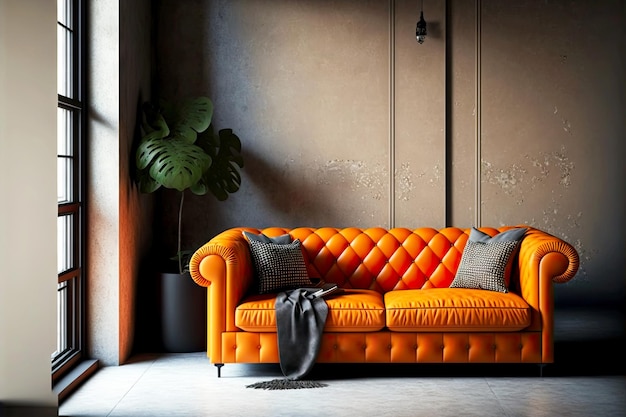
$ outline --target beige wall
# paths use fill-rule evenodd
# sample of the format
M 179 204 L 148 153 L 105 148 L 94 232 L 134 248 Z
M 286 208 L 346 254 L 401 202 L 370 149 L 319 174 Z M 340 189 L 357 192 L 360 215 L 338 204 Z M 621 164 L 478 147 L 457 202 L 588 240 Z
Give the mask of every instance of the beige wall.
M 151 197 L 140 194 L 131 181 L 131 150 L 137 124 L 136 116 L 140 103 L 149 98 L 151 53 L 150 42 L 150 0 L 127 2 L 116 0 L 89 2 L 90 30 L 88 68 L 89 87 L 88 142 L 88 201 L 87 282 L 88 350 L 89 356 L 100 359 L 103 365 L 116 365 L 126 362 L 132 351 L 136 324 L 135 307 L 140 263 L 151 245 Z
M 564 238 L 575 246 L 581 256 L 581 270 L 574 281 L 558 288 L 557 296 L 568 297 L 575 303 L 624 303 L 625 263 L 626 244 L 615 231 L 626 228 L 625 183 L 624 99 L 625 95 L 624 3 L 620 1 L 582 2 L 517 2 L 518 9 L 504 6 L 503 2 L 483 0 L 482 32 L 482 220 L 486 225 L 516 221 L 531 224 Z
M 20 415 L 20 409 L 28 408 L 33 415 L 49 416 L 56 415 L 57 399 L 51 389 L 51 356 L 56 346 L 56 282 L 57 278 L 56 239 L 57 206 L 56 201 L 56 2 L 52 0 L 29 1 L 11 0 L 0 0 L 0 166 L 2 170 L 0 183 L 0 278 L 0 415 L 5 415 L 4 406 L 8 407 L 6 415 Z
M 184 240 L 191 246 L 199 245 L 218 232 L 230 226 L 417 226 L 530 224 L 569 240 L 581 254 L 582 268 L 575 280 L 556 289 L 557 304 L 606 303 L 621 304 L 624 296 L 624 240 L 610 230 L 624 229 L 624 53 L 624 11 L 622 2 L 516 1 L 481 0 L 478 15 L 476 1 L 424 1 L 424 10 L 430 33 L 422 46 L 413 39 L 419 11 L 415 1 L 300 0 L 162 1 L 157 18 L 161 25 L 158 41 L 158 95 L 169 98 L 208 94 L 216 103 L 215 126 L 233 128 L 243 141 L 246 164 L 242 189 L 223 204 L 201 197 L 190 197 L 185 214 Z M 165 220 L 164 246 L 174 252 L 175 223 Z M 176 198 L 165 203 L 164 218 L 175 218 Z

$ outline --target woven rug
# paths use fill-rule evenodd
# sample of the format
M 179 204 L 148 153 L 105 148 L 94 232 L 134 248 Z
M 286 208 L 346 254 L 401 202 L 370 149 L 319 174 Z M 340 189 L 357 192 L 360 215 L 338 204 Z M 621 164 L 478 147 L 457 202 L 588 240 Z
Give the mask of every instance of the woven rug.
M 326 387 L 329 385 L 317 381 L 305 380 L 296 380 L 285 378 L 274 379 L 274 380 L 259 382 L 245 386 L 248 388 L 260 389 L 269 390 L 281 390 L 300 389 L 321 388 Z

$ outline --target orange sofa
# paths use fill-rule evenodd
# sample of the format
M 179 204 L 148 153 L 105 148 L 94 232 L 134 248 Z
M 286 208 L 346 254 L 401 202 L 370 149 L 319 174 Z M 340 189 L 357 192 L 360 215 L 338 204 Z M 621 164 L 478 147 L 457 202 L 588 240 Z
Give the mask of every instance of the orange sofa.
M 237 228 L 226 230 L 213 238 L 194 253 L 189 264 L 191 276 L 196 283 L 207 288 L 208 304 L 207 355 L 219 372 L 225 363 L 278 363 L 279 359 L 274 309 L 276 293 L 259 294 L 255 286 L 255 273 L 249 245 L 242 231 L 273 236 L 287 234 L 299 240 L 310 277 L 339 284 L 346 291 L 326 299 L 329 310 L 317 363 L 524 363 L 544 365 L 554 362 L 553 284 L 569 281 L 578 270 L 579 260 L 576 250 L 568 243 L 543 231 L 527 226 L 515 226 L 528 228 L 513 259 L 508 293 L 480 289 L 450 288 L 458 267 L 471 230 L 453 227 L 438 230 L 431 228 L 406 229 L 361 228 Z M 490 237 L 513 228 L 505 226 L 498 228 L 479 228 Z

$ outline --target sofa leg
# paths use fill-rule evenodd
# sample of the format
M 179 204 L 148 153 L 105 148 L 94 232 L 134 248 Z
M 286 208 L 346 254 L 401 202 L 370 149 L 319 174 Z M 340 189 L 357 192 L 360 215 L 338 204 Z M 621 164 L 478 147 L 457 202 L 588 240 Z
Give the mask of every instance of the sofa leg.
M 221 376 L 221 368 L 225 365 L 221 363 L 217 364 L 214 365 L 217 367 L 217 375 L 219 379 Z
M 539 376 L 542 377 L 543 377 L 543 371 L 546 366 L 546 364 L 539 364 Z

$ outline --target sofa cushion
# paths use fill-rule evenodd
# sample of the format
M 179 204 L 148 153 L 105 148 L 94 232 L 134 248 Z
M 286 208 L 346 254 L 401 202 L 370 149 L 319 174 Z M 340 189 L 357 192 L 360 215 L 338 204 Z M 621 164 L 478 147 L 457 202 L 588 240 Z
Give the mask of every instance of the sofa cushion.
M 449 288 L 465 288 L 495 291 L 506 293 L 508 290 L 505 280 L 505 271 L 508 261 L 516 247 L 516 242 L 496 242 L 488 244 L 468 241 L 463 252 L 460 264 L 454 279 Z
M 452 288 L 468 288 L 504 292 L 508 291 L 512 266 L 519 243 L 527 230 L 526 228 L 517 228 L 508 230 L 492 237 L 472 227 L 468 241 L 465 246 L 459 266 L 454 279 L 450 286 Z
M 301 249 L 300 241 L 296 239 L 292 242 L 288 244 L 280 244 L 263 242 L 253 239 L 249 242 L 254 265 L 258 281 L 258 292 L 261 294 L 303 287 L 312 286 L 311 281 L 309 278 L 307 269 Z
M 365 332 L 381 330 L 385 325 L 385 313 L 382 295 L 376 291 L 366 290 L 347 289 L 341 293 L 325 298 L 329 310 L 324 330 L 326 332 Z M 261 332 L 276 332 L 275 305 L 275 294 L 259 294 L 246 297 L 235 310 L 235 325 L 244 331 Z
M 512 292 L 504 293 L 470 289 L 439 288 L 423 290 L 398 290 L 387 292 L 384 296 L 386 311 L 386 325 L 390 330 L 410 332 L 417 331 L 449 332 L 478 331 L 516 331 L 529 327 L 531 320 L 531 310 L 528 304 L 519 296 Z

